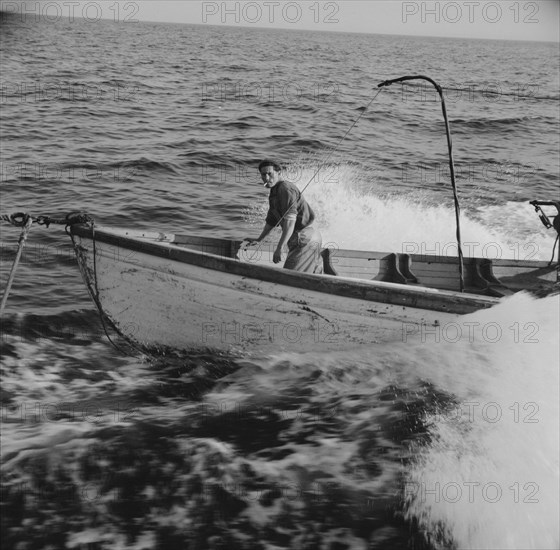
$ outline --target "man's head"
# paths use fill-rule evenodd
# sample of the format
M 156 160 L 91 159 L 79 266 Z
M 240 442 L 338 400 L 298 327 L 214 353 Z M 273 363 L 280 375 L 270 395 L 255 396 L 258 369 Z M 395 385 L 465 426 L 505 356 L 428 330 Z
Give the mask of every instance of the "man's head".
M 274 187 L 280 180 L 280 174 L 282 170 L 281 166 L 277 161 L 266 159 L 261 161 L 258 168 L 262 178 L 265 187 L 270 188 Z

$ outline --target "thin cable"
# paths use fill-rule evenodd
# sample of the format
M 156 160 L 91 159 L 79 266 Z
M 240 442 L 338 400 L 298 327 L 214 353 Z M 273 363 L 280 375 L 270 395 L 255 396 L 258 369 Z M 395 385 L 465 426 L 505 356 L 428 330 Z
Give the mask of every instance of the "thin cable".
M 330 159 L 356 125 L 366 112 L 381 92 L 383 88 L 380 88 L 353 123 L 348 129 L 337 144 L 331 151 L 319 166 L 307 183 L 300 192 L 302 195 L 320 171 Z M 271 232 L 280 225 L 282 221 L 290 210 L 288 209 L 275 225 L 272 227 Z M 248 261 L 251 262 L 255 255 L 256 251 Z M 247 251 L 247 245 L 243 250 Z
M 100 298 L 99 293 L 97 271 L 97 251 L 95 235 L 95 224 L 92 222 L 92 245 L 93 261 L 94 283 L 93 285 L 94 289 L 94 301 L 97 307 L 101 324 L 107 338 L 114 348 L 122 354 L 126 356 L 131 356 L 128 352 L 120 347 L 111 337 L 108 332 L 104 317 L 106 314 L 103 309 Z M 144 350 L 135 345 L 132 339 L 122 333 L 114 327 L 117 333 L 121 335 L 125 339 L 129 346 L 139 353 L 144 353 Z
M 352 130 L 363 116 L 373 102 L 381 92 L 383 88 L 380 88 L 373 98 L 369 102 L 357 118 L 348 129 L 344 135 L 336 146 L 321 164 L 313 175 L 309 181 L 302 190 L 301 193 L 303 193 L 317 175 L 321 169 L 328 161 L 334 154 Z
M 554 259 L 556 247 L 559 241 L 560 235 L 557 235 L 553 246 L 552 252 L 551 259 L 548 264 L 550 267 L 554 261 Z M 559 250 L 559 257 L 560 255 L 560 248 Z M 560 258 L 559 261 L 558 263 L 560 263 Z
M 357 118 L 348 129 L 335 147 L 331 151 L 317 169 L 308 182 L 303 188 L 300 192 L 302 195 L 307 188 L 315 178 L 320 171 L 330 159 L 343 142 L 365 113 L 373 102 L 381 92 L 383 88 L 380 88 L 374 96 L 369 102 Z M 278 227 L 287 214 L 289 210 L 287 210 L 284 214 L 279 220 L 273 227 L 271 231 L 277 227 Z
M 558 101 L 557 97 L 538 96 L 526 95 L 522 95 L 515 92 L 511 93 L 499 91 L 487 90 L 483 90 L 474 88 L 464 88 L 444 87 L 440 87 L 446 91 L 455 91 L 468 92 L 474 95 L 475 94 L 486 95 L 484 94 L 494 95 L 523 98 L 524 99 L 531 99 L 549 101 Z M 402 83 L 405 85 L 414 86 L 414 85 Z

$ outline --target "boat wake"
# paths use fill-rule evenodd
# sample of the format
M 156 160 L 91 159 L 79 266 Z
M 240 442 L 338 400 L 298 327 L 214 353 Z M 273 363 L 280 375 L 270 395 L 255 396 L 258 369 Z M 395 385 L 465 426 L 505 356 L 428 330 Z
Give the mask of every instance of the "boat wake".
M 49 338 L 23 337 L 18 327 L 29 323 L 13 323 L 14 335 L 7 335 L 3 366 L 2 486 L 5 508 L 4 541 L 13 547 L 24 540 L 44 541 L 46 513 L 51 519 L 47 536 L 61 547 L 86 543 L 161 546 L 171 541 L 183 547 L 195 540 L 219 541 L 231 548 L 249 540 L 253 548 L 294 547 L 338 543 L 355 548 L 409 548 L 411 543 L 424 548 L 556 548 L 558 507 L 555 490 L 558 485 L 558 295 L 540 299 L 519 293 L 493 308 L 461 317 L 461 322 L 426 328 L 406 326 L 399 341 L 337 353 L 292 353 L 289 348 L 273 356 L 233 362 L 216 355 L 195 357 L 173 353 L 153 359 L 119 357 L 101 336 L 73 342 L 74 338 Z M 23 535 L 18 527 L 21 516 L 38 528 Z
M 557 488 L 559 483 L 559 342 L 559 295 L 538 299 L 522 293 L 506 300 L 499 306 L 463 317 L 460 324 L 403 335 L 403 342 L 342 354 L 332 354 L 317 363 L 317 357 L 278 358 L 267 373 L 255 378 L 255 388 L 260 396 L 275 394 L 293 376 L 305 372 L 314 382 L 300 380 L 297 386 L 306 388 L 320 406 L 336 412 L 337 427 L 344 435 L 321 438 L 323 449 L 305 466 L 322 471 L 363 502 L 390 502 L 398 511 L 400 502 L 394 497 L 402 491 L 404 518 L 422 534 L 425 541 L 435 548 L 555 548 L 559 545 Z M 292 460 L 284 459 L 284 468 Z
M 414 443 L 414 458 L 407 472 L 404 490 L 408 518 L 415 517 L 436 547 L 447 548 L 450 541 L 459 548 L 557 548 L 560 540 L 558 531 L 559 437 L 559 315 L 558 295 L 539 300 L 520 293 L 497 307 L 465 317 L 462 323 L 476 322 L 494 332 L 477 341 L 441 342 L 448 351 L 444 364 L 425 363 L 419 374 L 428 377 L 436 386 L 452 393 L 457 401 L 449 408 L 425 415 L 424 422 L 428 427 L 430 444 Z

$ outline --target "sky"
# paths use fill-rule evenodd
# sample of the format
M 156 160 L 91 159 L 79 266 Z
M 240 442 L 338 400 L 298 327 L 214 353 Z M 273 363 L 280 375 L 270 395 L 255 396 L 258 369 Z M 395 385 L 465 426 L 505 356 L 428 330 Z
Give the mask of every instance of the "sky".
M 283 28 L 288 29 L 432 36 L 517 40 L 560 41 L 560 0 L 515 1 L 511 0 L 418 1 L 390 0 L 257 0 L 200 1 L 196 0 L 16 0 L 12 1 L 0 0 L 1 11 L 14 13 L 22 18 L 37 16 L 52 20 L 62 17 L 86 18 L 92 21 L 99 19 L 110 19 L 121 22 L 145 21 L 234 26 Z

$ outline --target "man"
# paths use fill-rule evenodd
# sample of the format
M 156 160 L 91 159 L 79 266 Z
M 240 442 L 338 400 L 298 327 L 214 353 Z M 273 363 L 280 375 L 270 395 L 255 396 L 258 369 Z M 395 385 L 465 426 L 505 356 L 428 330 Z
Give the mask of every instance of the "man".
M 317 229 L 312 226 L 315 216 L 312 210 L 297 187 L 292 183 L 285 180 L 281 177 L 282 167 L 275 161 L 266 158 L 258 166 L 265 187 L 270 189 L 269 202 L 269 208 L 264 228 L 257 239 L 247 239 L 250 243 L 261 242 L 278 224 L 283 231 L 273 256 L 273 263 L 279 263 L 282 259 L 282 249 L 287 244 L 289 251 L 283 268 L 310 273 L 322 273 L 322 259 L 320 255 L 322 242 L 321 235 Z

